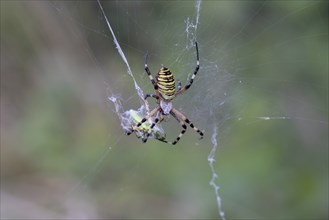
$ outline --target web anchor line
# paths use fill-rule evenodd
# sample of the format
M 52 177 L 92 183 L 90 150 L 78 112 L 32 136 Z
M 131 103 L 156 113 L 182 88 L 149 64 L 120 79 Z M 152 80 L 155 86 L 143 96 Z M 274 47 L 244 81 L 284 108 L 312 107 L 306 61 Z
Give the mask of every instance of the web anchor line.
M 143 101 L 147 111 L 148 113 L 150 110 L 148 102 L 144 99 L 144 95 L 143 91 L 137 83 L 131 69 L 127 59 L 116 37 L 108 19 L 100 2 L 100 0 L 97 0 L 98 3 L 106 22 L 109 29 L 113 38 L 114 43 L 116 46 L 116 48 L 122 59 L 126 65 L 127 67 L 127 71 L 128 73 L 132 78 L 133 79 L 135 88 L 141 100 Z
M 218 209 L 218 213 L 221 219 L 224 220 L 226 219 L 224 211 L 222 211 L 222 202 L 219 193 L 220 186 L 216 183 L 216 179 L 218 178 L 218 175 L 216 171 L 214 166 L 217 148 L 218 146 L 217 139 L 218 129 L 216 125 L 214 125 L 212 138 L 211 139 L 213 146 L 211 151 L 209 155 L 208 154 L 208 159 L 209 165 L 211 169 L 212 175 L 212 177 L 209 183 L 213 188 L 216 196 L 217 203 Z

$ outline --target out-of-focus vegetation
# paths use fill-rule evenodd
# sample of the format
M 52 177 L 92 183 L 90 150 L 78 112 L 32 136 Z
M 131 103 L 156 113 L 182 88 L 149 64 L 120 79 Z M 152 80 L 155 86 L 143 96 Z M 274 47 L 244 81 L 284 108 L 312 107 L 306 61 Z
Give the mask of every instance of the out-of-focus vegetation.
M 82 218 L 218 218 L 215 195 L 208 183 L 212 175 L 207 159 L 212 146 L 210 141 L 213 123 L 219 127 L 219 146 L 215 163 L 219 176 L 220 192 L 226 216 L 231 219 L 328 219 L 328 1 L 202 1 L 197 36 L 200 48 L 201 69 L 191 90 L 173 103 L 207 134 L 201 142 L 190 129 L 175 148 L 150 139 L 146 145 L 132 135 L 128 137 L 124 136 L 112 104 L 106 97 L 112 94 L 120 95 L 125 109 L 138 108 L 140 103 L 127 69 L 117 52 L 97 3 L 92 1 L 1 1 L 1 218 Z M 193 69 L 195 56 L 193 47 L 183 52 L 188 58 L 180 60 L 179 46 L 186 45 L 186 18 L 195 19 L 195 1 L 103 1 L 104 8 L 135 74 L 136 79 L 147 93 L 152 92 L 152 87 L 144 71 L 143 57 L 147 50 L 151 56 L 149 61 L 153 75 L 162 63 L 175 70 L 182 83 Z M 180 126 L 171 118 L 166 127 L 170 141 L 179 133 Z M 226 71 L 229 78 L 221 78 Z M 223 97 L 216 95 L 222 89 Z M 280 121 L 274 117 L 287 117 Z

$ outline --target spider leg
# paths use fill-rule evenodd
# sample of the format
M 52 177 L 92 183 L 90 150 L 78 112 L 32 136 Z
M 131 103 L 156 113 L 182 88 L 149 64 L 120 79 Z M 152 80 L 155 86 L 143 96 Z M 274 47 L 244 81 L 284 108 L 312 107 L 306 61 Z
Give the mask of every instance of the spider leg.
M 181 92 L 182 86 L 181 81 L 179 80 L 177 80 L 178 84 L 177 89 L 177 94 L 180 90 Z
M 144 98 L 145 100 L 149 97 L 152 97 L 156 99 L 160 99 L 158 98 L 160 97 L 154 94 L 146 94 Z
M 143 143 L 145 143 L 150 135 L 154 126 L 158 123 L 160 122 L 160 114 L 161 114 L 158 110 L 158 113 L 156 117 L 150 127 L 147 133 L 146 134 L 146 135 L 142 140 Z
M 171 142 L 172 145 L 178 144 L 177 143 L 181 138 L 186 131 L 187 127 L 185 123 L 179 118 L 177 116 L 172 110 L 170 113 L 180 124 L 183 128 L 183 129 L 180 133 L 175 140 L 176 141 Z
M 149 77 L 149 78 L 151 81 L 153 85 L 155 90 L 158 91 L 158 86 L 150 71 L 148 67 L 147 60 L 148 62 L 148 56 L 146 53 L 145 58 L 145 70 Z
M 174 140 L 176 141 L 171 142 L 166 141 L 168 140 L 161 140 L 157 139 L 157 140 L 165 143 L 174 145 L 177 144 L 177 143 L 181 138 L 186 131 L 187 127 L 183 121 L 178 118 L 175 114 L 176 113 L 171 112 L 170 113 L 180 124 L 183 128 L 183 129 L 176 139 Z
M 126 132 L 127 135 L 129 135 L 139 127 L 151 117 L 158 111 L 159 111 L 159 107 L 158 107 L 154 109 L 140 121 L 137 125 L 133 127 L 131 131 Z
M 195 68 L 194 72 L 190 80 L 190 81 L 183 89 L 179 90 L 178 91 L 175 95 L 176 96 L 180 95 L 190 88 L 190 87 L 193 83 L 194 79 L 196 76 L 198 72 L 200 66 L 199 63 L 199 54 L 197 42 L 195 42 L 196 51 L 197 59 L 197 64 Z
M 170 111 L 172 112 L 181 120 L 190 125 L 190 127 L 194 129 L 200 136 L 200 139 L 202 139 L 204 134 L 203 133 L 203 132 L 198 129 L 198 128 L 194 126 L 192 122 L 181 113 L 177 110 L 174 108 Z

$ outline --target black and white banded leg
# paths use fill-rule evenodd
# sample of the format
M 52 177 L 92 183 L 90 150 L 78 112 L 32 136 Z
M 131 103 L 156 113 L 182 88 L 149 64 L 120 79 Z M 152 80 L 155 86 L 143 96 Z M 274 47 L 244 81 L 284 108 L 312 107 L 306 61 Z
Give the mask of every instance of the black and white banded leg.
M 178 84 L 177 89 L 177 94 L 180 90 L 181 92 L 182 86 L 181 81 L 179 80 L 177 80 Z
M 179 141 L 186 131 L 187 127 L 185 123 L 178 117 L 176 115 L 172 110 L 170 113 L 180 124 L 183 128 L 183 129 L 174 141 L 170 143 L 173 145 L 177 144 L 178 140 Z
M 144 98 L 145 100 L 149 97 L 152 97 L 156 99 L 160 99 L 159 98 L 157 95 L 153 94 L 146 94 Z
M 195 42 L 196 51 L 197 59 L 197 64 L 195 68 L 194 72 L 190 80 L 190 81 L 183 89 L 179 90 L 178 91 L 176 94 L 176 96 L 180 95 L 190 88 L 193 83 L 194 79 L 196 76 L 200 67 L 199 60 L 199 54 L 197 42 Z
M 188 124 L 189 124 L 191 128 L 192 128 L 200 135 L 200 139 L 202 139 L 204 135 L 203 132 L 193 125 L 193 123 L 181 113 L 177 110 L 174 108 L 170 111 L 173 113 L 182 121 L 183 121 Z
M 142 140 L 143 143 L 145 143 L 150 135 L 154 127 L 158 122 L 159 124 L 160 118 L 159 120 L 160 116 L 160 112 L 158 112 L 155 119 L 154 120 L 145 136 Z
M 145 58 L 145 70 L 149 77 L 149 78 L 151 81 L 153 85 L 155 90 L 157 91 L 158 90 L 158 86 L 150 71 L 148 67 L 147 60 L 148 62 L 148 56 L 146 53 Z

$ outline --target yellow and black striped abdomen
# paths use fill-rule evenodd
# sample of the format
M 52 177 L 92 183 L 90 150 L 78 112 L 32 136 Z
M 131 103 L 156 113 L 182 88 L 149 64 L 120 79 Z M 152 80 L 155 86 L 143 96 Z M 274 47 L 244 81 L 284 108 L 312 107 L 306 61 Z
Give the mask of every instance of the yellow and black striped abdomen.
M 175 84 L 175 80 L 172 73 L 171 72 L 168 68 L 164 67 L 162 67 L 159 71 L 157 75 L 157 80 L 158 90 L 162 97 L 166 100 L 172 100 L 175 96 L 176 87 Z

